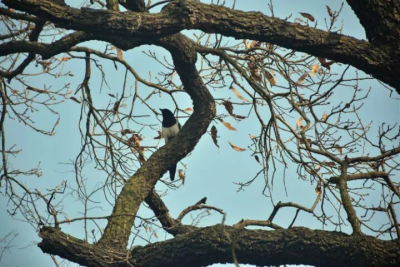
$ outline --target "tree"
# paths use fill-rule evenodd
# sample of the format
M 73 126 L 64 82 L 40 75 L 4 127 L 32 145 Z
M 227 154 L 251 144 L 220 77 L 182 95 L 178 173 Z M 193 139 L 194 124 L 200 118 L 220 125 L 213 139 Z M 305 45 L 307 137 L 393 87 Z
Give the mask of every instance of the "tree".
M 374 128 L 360 119 L 360 111 L 371 90 L 362 90 L 363 82 L 376 78 L 400 94 L 400 73 L 398 69 L 400 29 L 400 3 L 395 0 L 347 0 L 365 30 L 368 42 L 341 34 L 341 29 L 336 26 L 340 12 L 327 7 L 326 30 L 317 29 L 312 14 L 304 13 L 294 23 L 274 17 L 272 1 L 269 5 L 272 16 L 254 12 L 245 12 L 219 3 L 209 4 L 189 0 L 161 1 L 152 5 L 141 0 L 126 0 L 90 1 L 89 7 L 74 8 L 59 0 L 2 0 L 8 8 L 0 8 L 4 24 L 9 32 L 1 36 L 0 54 L 4 61 L 1 71 L 2 190 L 14 206 L 10 215 L 19 213 L 39 231 L 41 251 L 86 266 L 200 266 L 229 262 L 265 265 L 304 264 L 319 266 L 396 266 L 400 265 L 399 226 L 395 211 L 399 204 L 398 160 L 400 131 L 397 125 L 378 125 L 378 136 L 372 138 L 370 133 Z M 315 189 L 315 201 L 311 208 L 292 202 L 275 202 L 267 220 L 244 219 L 231 226 L 222 223 L 207 227 L 184 224 L 183 219 L 188 213 L 200 211 L 200 219 L 212 211 L 226 215 L 222 209 L 207 204 L 204 199 L 182 211 L 177 218 L 173 218 L 155 186 L 161 182 L 174 189 L 186 180 L 184 169 L 179 170 L 180 181 L 171 183 L 160 179 L 170 166 L 188 156 L 205 133 L 209 134 L 217 147 L 224 138 L 217 135 L 220 127 L 236 130 L 228 121 L 228 117 L 238 121 L 250 120 L 260 125 L 260 133 L 250 137 L 252 157 L 261 165 L 260 172 L 250 181 L 237 183 L 239 190 L 251 185 L 259 176 L 264 177 L 264 194 L 271 199 L 275 181 L 280 180 L 284 184 L 295 175 Z M 76 184 L 64 183 L 45 192 L 27 187 L 19 179 L 24 176 L 41 175 L 39 167 L 26 171 L 9 164 L 10 157 L 18 153 L 6 140 L 6 119 L 21 122 L 36 132 L 51 136 L 59 123 L 60 116 L 48 132 L 33 122 L 34 113 L 45 109 L 58 116 L 53 106 L 67 100 L 80 107 L 79 130 L 82 142 L 80 152 L 72 163 Z M 136 106 L 145 105 L 155 118 L 159 113 L 151 99 L 155 95 L 172 98 L 181 117 L 189 116 L 178 136 L 164 146 L 144 144 L 141 128 L 154 132 L 154 123 L 139 121 L 144 115 L 136 111 Z M 147 55 L 165 67 L 154 82 L 138 74 L 135 64 L 124 59 L 123 51 L 129 51 L 142 45 L 155 45 L 168 51 L 173 62 L 149 51 Z M 97 95 L 92 88 L 94 77 L 106 85 L 110 71 L 102 65 L 109 61 L 117 68 L 124 67 L 123 90 L 111 91 L 107 100 Z M 61 89 L 39 88 L 24 71 L 34 64 L 42 68 L 37 75 L 49 75 L 66 83 Z M 137 233 L 133 228 L 141 227 L 154 234 L 158 225 L 174 238 L 141 246 L 133 246 Z M 83 217 L 69 218 L 64 216 L 63 203 L 59 198 L 71 194 L 84 204 Z M 75 91 L 69 90 L 68 77 L 80 72 L 66 72 L 62 69 L 72 60 L 84 61 L 83 80 Z M 339 231 L 317 230 L 294 226 L 299 213 L 308 213 L 323 226 L 332 227 Z M 87 215 L 99 192 L 104 195 L 102 200 L 113 206 L 112 214 L 93 218 Z M 86 166 L 93 166 L 104 173 L 104 180 L 90 192 L 85 175 Z M 273 222 L 279 211 L 295 207 L 293 221 L 285 228 Z M 85 238 L 79 239 L 64 232 L 62 227 L 76 222 L 84 222 Z M 174 95 L 183 93 L 191 97 L 193 108 L 181 107 Z M 137 214 L 144 202 L 154 214 L 154 218 L 143 218 Z M 95 40 L 109 43 L 103 51 L 81 43 Z M 376 228 L 373 219 L 376 213 L 386 214 L 386 221 Z M 91 232 L 88 225 L 107 220 L 104 231 L 99 227 Z M 138 84 L 148 87 L 147 97 L 143 98 L 138 92 Z M 349 75 L 350 65 L 367 74 Z M 181 33 L 182 30 L 195 30 L 193 39 Z M 247 150 L 230 142 L 232 149 L 238 152 Z M 338 100 L 334 95 L 341 87 L 346 89 Z M 226 90 L 233 91 L 239 100 L 231 100 Z M 162 4 L 161 12 L 148 12 Z M 379 190 L 378 198 L 372 198 L 373 190 Z M 352 234 L 342 233 L 347 224 Z M 128 77 L 135 79 L 131 90 Z M 264 229 L 249 229 L 253 225 Z M 292 171 L 287 178 L 286 169 Z

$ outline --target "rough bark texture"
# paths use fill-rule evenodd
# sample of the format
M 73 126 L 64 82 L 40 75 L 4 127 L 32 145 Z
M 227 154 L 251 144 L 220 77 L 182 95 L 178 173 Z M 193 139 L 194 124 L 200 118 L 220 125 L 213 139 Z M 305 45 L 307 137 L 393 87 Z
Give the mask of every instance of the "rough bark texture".
M 90 40 L 101 40 L 109 42 L 122 49 L 130 49 L 146 43 L 161 46 L 170 52 L 185 90 L 193 100 L 194 112 L 176 138 L 151 156 L 125 185 L 119 196 L 103 236 L 98 244 L 93 245 L 68 235 L 56 228 L 43 227 L 40 233 L 42 241 L 39 245 L 43 252 L 59 256 L 82 265 L 93 266 L 127 266 L 128 262 L 134 266 L 203 266 L 215 263 L 232 262 L 232 251 L 230 239 L 234 241 L 237 258 L 240 262 L 258 265 L 302 264 L 320 266 L 400 266 L 400 248 L 396 241 L 385 241 L 361 235 L 347 235 L 342 233 L 295 228 L 270 231 L 254 230 L 217 226 L 202 228 L 182 225 L 169 215 L 167 208 L 153 189 L 159 178 L 174 164 L 191 152 L 207 129 L 215 114 L 214 102 L 196 69 L 196 48 L 192 41 L 178 33 L 184 29 L 198 29 L 208 33 L 218 33 L 237 38 L 256 39 L 351 65 L 393 86 L 400 94 L 399 48 L 399 3 L 395 0 L 348 0 L 367 32 L 369 42 L 338 34 L 330 33 L 269 17 L 260 13 L 238 11 L 219 6 L 203 4 L 195 1 L 173 1 L 159 14 L 148 14 L 143 0 L 118 0 L 120 4 L 132 11 L 124 12 L 72 8 L 58 1 L 42 0 L 2 0 L 5 4 L 20 11 L 25 11 L 41 18 L 15 13 L 0 9 L 0 13 L 33 21 L 40 32 L 40 23 L 46 20 L 60 27 L 77 31 L 51 44 L 38 43 L 35 31 L 30 41 L 15 41 L 0 45 L 0 56 L 23 52 L 41 55 L 45 59 L 68 50 L 76 44 Z M 136 212 L 144 200 L 149 205 L 166 231 L 176 237 L 170 240 L 135 248 L 131 251 L 125 250 Z M 31 55 L 26 63 L 12 73 L 0 73 L 5 77 L 11 78 L 22 72 L 32 59 Z M 343 175 L 338 181 L 345 192 L 347 180 Z M 111 9 L 117 9 L 116 1 L 107 1 Z M 357 220 L 352 227 L 357 228 Z
M 112 214 L 117 216 L 111 218 L 100 241 L 101 245 L 111 245 L 115 247 L 122 248 L 126 247 L 132 226 L 135 218 L 130 214 L 136 214 L 141 204 L 153 188 L 158 179 L 174 164 L 180 160 L 193 150 L 201 137 L 206 131 L 209 124 L 215 115 L 215 105 L 211 95 L 205 86 L 195 67 L 195 63 L 197 59 L 197 54 L 193 43 L 183 35 L 179 34 L 154 41 L 159 45 L 164 47 L 170 51 L 174 62 L 176 70 L 180 77 L 185 90 L 191 97 L 193 101 L 194 112 L 179 133 L 177 137 L 153 154 L 127 182 L 118 197 Z
M 399 47 L 400 35 L 400 1 L 396 0 L 347 0 L 347 2 L 352 8 L 359 19 L 366 32 L 366 36 L 371 43 L 379 45 L 386 45 L 388 44 Z
M 183 225 L 178 221 L 171 217 L 167 208 L 162 200 L 157 193 L 153 191 L 146 197 L 145 201 L 149 206 L 156 216 L 165 230 L 169 233 L 174 236 L 184 234 L 197 229 L 198 228 L 193 226 L 187 225 Z
M 137 12 L 141 12 L 146 11 L 146 9 L 145 2 L 142 0 L 119 0 L 119 3 L 123 6 L 128 10 Z
M 85 9 L 79 10 L 63 5 L 58 5 L 49 0 L 23 0 L 17 1 L 3 0 L 7 5 L 42 17 L 54 23 L 59 27 L 100 34 L 106 32 L 110 35 L 122 35 L 128 37 L 141 38 L 159 37 L 179 32 L 184 29 L 198 29 L 208 33 L 218 33 L 228 36 L 251 39 L 268 42 L 299 51 L 351 65 L 394 87 L 400 94 L 400 71 L 398 67 L 400 52 L 398 48 L 398 26 L 400 22 L 398 18 L 396 1 L 392 0 L 395 15 L 389 17 L 380 13 L 382 19 L 389 18 L 378 24 L 383 26 L 387 23 L 393 25 L 388 29 L 397 29 L 387 31 L 385 36 L 389 36 L 390 42 L 386 43 L 381 42 L 377 45 L 340 34 L 331 33 L 266 16 L 258 12 L 246 12 L 234 10 L 220 6 L 203 4 L 196 1 L 173 1 L 163 12 L 156 14 L 128 12 L 104 11 Z
M 127 266 L 126 260 L 134 266 L 206 266 L 213 263 L 226 263 L 232 262 L 231 246 L 226 234 L 236 241 L 235 249 L 238 260 L 249 264 L 260 265 L 303 264 L 318 266 L 398 266 L 400 262 L 400 249 L 396 241 L 384 241 L 365 236 L 351 236 L 341 233 L 307 229 L 299 227 L 272 231 L 238 229 L 226 226 L 224 232 L 220 224 L 212 227 L 202 228 L 166 241 L 160 242 L 142 247 L 135 247 L 133 251 L 124 253 L 111 250 L 104 250 L 68 235 L 54 228 L 43 228 L 40 234 L 43 240 L 38 246 L 45 252 L 61 256 L 82 265 L 97 266 Z

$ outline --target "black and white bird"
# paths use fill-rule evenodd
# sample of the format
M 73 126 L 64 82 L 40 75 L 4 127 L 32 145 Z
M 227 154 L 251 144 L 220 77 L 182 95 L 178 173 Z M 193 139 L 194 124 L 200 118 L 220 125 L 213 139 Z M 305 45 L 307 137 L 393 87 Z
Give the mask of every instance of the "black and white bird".
M 181 128 L 180 124 L 174 116 L 174 114 L 168 109 L 159 109 L 162 113 L 163 118 L 162 123 L 162 133 L 164 137 L 165 141 L 165 145 L 166 144 L 177 135 Z M 170 177 L 171 181 L 174 181 L 175 174 L 177 166 L 177 164 L 175 164 L 169 169 Z

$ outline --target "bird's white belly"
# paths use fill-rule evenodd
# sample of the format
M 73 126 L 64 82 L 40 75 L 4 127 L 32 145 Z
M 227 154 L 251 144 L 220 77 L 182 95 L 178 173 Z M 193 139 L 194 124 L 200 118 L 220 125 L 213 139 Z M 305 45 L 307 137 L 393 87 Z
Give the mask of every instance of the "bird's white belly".
M 179 126 L 177 122 L 176 124 L 171 127 L 167 128 L 168 127 L 162 127 L 162 131 L 165 141 L 166 145 L 167 144 L 169 140 L 177 135 L 179 131 Z

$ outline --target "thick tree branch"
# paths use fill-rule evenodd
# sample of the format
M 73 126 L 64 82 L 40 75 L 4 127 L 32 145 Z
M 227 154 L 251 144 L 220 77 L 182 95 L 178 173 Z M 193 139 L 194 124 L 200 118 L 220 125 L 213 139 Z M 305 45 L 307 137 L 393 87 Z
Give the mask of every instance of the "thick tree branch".
M 100 34 L 106 32 L 111 35 L 118 35 L 130 37 L 152 37 L 163 36 L 179 32 L 184 29 L 198 29 L 208 33 L 218 33 L 236 38 L 245 38 L 268 42 L 287 48 L 351 65 L 394 87 L 400 94 L 400 72 L 398 65 L 399 52 L 397 44 L 378 46 L 347 36 L 328 32 L 292 23 L 279 19 L 266 16 L 258 12 L 246 12 L 234 10 L 220 6 L 203 4 L 196 1 L 174 1 L 161 13 L 155 14 L 128 12 L 123 13 L 113 11 L 86 9 L 81 10 L 62 5 L 57 5 L 49 0 L 22 0 L 18 1 L 2 0 L 8 5 L 17 9 L 30 12 L 51 21 L 61 27 Z
M 197 229 L 197 227 L 186 225 L 182 225 L 181 223 L 170 216 L 169 211 L 160 197 L 156 192 L 152 191 L 146 198 L 145 201 L 153 211 L 155 215 L 158 219 L 165 230 L 172 235 L 175 236 L 189 232 Z
M 224 227 L 228 234 L 236 240 L 235 252 L 240 262 L 261 266 L 269 265 L 302 264 L 317 266 L 398 266 L 400 262 L 400 248 L 396 241 L 385 241 L 365 236 L 350 236 L 342 233 L 298 228 L 284 229 L 271 231 L 239 229 L 231 227 Z M 127 262 L 138 267 L 145 266 L 149 267 L 154 266 L 205 266 L 215 263 L 232 263 L 231 246 L 222 230 L 221 225 L 211 227 L 201 228 L 184 235 L 179 236 L 173 239 L 148 245 L 144 247 L 135 247 L 131 253 L 119 253 L 112 250 L 106 250 L 68 235 L 55 228 L 43 228 L 39 234 L 43 240 L 38 246 L 45 252 L 60 256 L 82 265 L 89 266 L 127 266 Z
M 11 18 L 20 20 L 24 20 L 36 23 L 40 21 L 40 19 L 36 18 L 36 17 L 24 14 L 13 12 L 8 9 L 2 8 L 0 8 L 0 14 L 3 15 L 7 16 Z
M 168 13 L 161 13 L 153 14 L 138 12 L 121 12 L 110 10 L 104 10 L 85 8 L 79 9 L 70 7 L 66 5 L 60 5 L 50 0 L 23 0 L 17 1 L 3 0 L 4 3 L 10 7 L 37 15 L 43 19 L 51 21 L 58 27 L 91 33 L 103 34 L 105 32 L 110 35 L 118 35 L 126 37 L 158 37 L 173 34 L 179 32 L 182 28 L 179 22 L 179 17 L 170 17 Z
M 347 175 L 348 163 L 344 161 L 341 167 L 341 176 L 340 176 L 338 185 L 342 202 L 342 204 L 347 214 L 347 218 L 350 223 L 353 230 L 353 234 L 357 235 L 361 235 L 362 234 L 361 229 L 360 222 L 357 216 L 354 208 L 352 204 L 351 198 L 348 192 L 347 183 L 347 178 L 346 180 Z
M 50 44 L 41 43 L 37 42 L 21 41 L 13 41 L 1 44 L 0 47 L 0 56 L 4 56 L 9 54 L 18 53 L 22 53 L 26 52 L 33 53 L 41 55 L 43 59 L 48 59 L 55 55 L 69 50 L 73 46 L 79 43 L 90 40 L 94 39 L 93 35 L 82 32 L 75 32 L 64 37 Z
M 399 47 L 400 37 L 400 1 L 396 0 L 347 0 L 347 2 L 351 7 L 359 19 L 366 32 L 366 36 L 371 43 L 376 44 L 385 45 L 390 44 Z
M 116 11 L 120 11 L 119 10 L 118 0 L 106 0 L 106 5 L 107 9 Z
M 378 171 L 370 171 L 372 172 L 364 173 L 350 174 L 346 176 L 347 181 L 360 180 L 367 179 L 371 179 L 388 177 L 388 175 L 386 172 Z M 338 184 L 339 182 L 340 177 L 332 177 L 327 181 L 330 183 Z
M 28 55 L 19 66 L 15 69 L 11 71 L 0 71 L 1 76 L 6 78 L 10 81 L 12 79 L 16 76 L 22 73 L 29 64 L 35 59 L 36 55 L 34 52 L 30 52 Z M 31 32 L 30 33 L 28 37 L 30 42 L 36 42 L 38 39 L 40 34 L 43 29 L 46 22 L 46 21 L 41 19 L 36 22 L 35 26 Z
M 240 262 L 259 265 L 302 264 L 332 266 L 394 266 L 400 264 L 400 249 L 395 242 L 379 240 L 359 235 L 351 236 L 335 232 L 315 231 L 303 228 L 284 229 L 273 231 L 258 231 L 219 226 L 204 228 L 181 225 L 180 220 L 190 210 L 206 207 L 199 205 L 190 207 L 176 220 L 171 217 L 166 206 L 153 190 L 155 184 L 168 168 L 191 152 L 207 129 L 215 114 L 214 102 L 196 69 L 196 45 L 178 32 L 184 29 L 199 29 L 208 33 L 219 33 L 237 38 L 255 39 L 352 65 L 395 87 L 400 91 L 400 72 L 398 68 L 398 51 L 391 46 L 377 45 L 339 34 L 331 33 L 268 17 L 260 13 L 236 11 L 221 6 L 207 5 L 193 1 L 173 1 L 162 13 L 156 14 L 114 11 L 119 7 L 116 0 L 106 2 L 113 11 L 88 9 L 76 9 L 48 0 L 2 0 L 8 5 L 37 16 L 40 21 L 49 21 L 60 27 L 81 31 L 69 35 L 52 44 L 42 44 L 34 41 L 12 42 L 0 45 L 0 55 L 24 52 L 30 52 L 29 64 L 36 54 L 41 54 L 44 59 L 66 51 L 78 43 L 89 40 L 102 40 L 124 49 L 130 49 L 141 44 L 153 44 L 166 48 L 171 54 L 185 90 L 193 100 L 194 112 L 176 138 L 153 154 L 127 182 L 119 195 L 103 236 L 96 246 L 62 233 L 59 229 L 44 227 L 39 235 L 44 239 L 39 245 L 44 252 L 54 254 L 83 265 L 98 266 L 126 266 L 128 262 L 135 266 L 201 266 L 217 263 L 231 262 L 231 251 L 232 243 L 227 237 L 226 232 L 234 241 L 236 254 Z M 149 205 L 165 230 L 177 238 L 137 248 L 130 252 L 125 251 L 137 210 L 144 200 Z M 347 165 L 352 162 L 366 162 L 393 156 L 399 152 L 398 148 L 373 158 L 365 157 L 350 159 L 343 166 L 342 175 L 338 181 L 343 204 L 355 233 L 361 233 L 359 222 L 351 202 L 347 187 Z M 236 226 L 259 225 L 280 228 L 271 222 L 280 207 L 291 206 L 312 213 L 315 207 L 308 209 L 293 203 L 280 203 L 275 208 L 268 221 L 244 220 Z M 144 0 L 120 0 L 119 3 L 133 11 L 145 11 Z M 29 16 L 28 20 L 37 17 Z
M 127 9 L 136 12 L 142 12 L 146 11 L 146 6 L 144 0 L 119 0 L 119 3 Z
M 194 111 L 191 116 L 177 136 L 165 146 L 161 148 L 151 156 L 125 185 L 117 199 L 112 215 L 125 214 L 135 214 L 146 197 L 152 191 L 155 184 L 158 180 L 168 169 L 171 165 L 176 163 L 192 151 L 201 137 L 206 131 L 209 124 L 215 115 L 215 105 L 211 95 L 205 86 L 195 67 L 197 56 L 196 50 L 191 40 L 179 34 L 158 40 L 154 40 L 155 44 L 162 46 L 170 51 L 175 64 L 175 68 L 180 77 L 185 90 L 191 97 L 193 101 Z M 117 216 L 110 219 L 102 237 L 99 242 L 104 245 L 112 245 L 121 249 L 126 247 L 132 225 L 134 221 L 134 217 L 124 216 Z
M 348 181 L 361 180 L 368 179 L 383 178 L 387 184 L 390 189 L 400 198 L 400 194 L 396 186 L 394 185 L 389 176 L 388 173 L 381 171 L 370 171 L 372 172 L 364 173 L 360 173 L 347 175 L 346 180 Z M 340 180 L 340 177 L 331 177 L 328 181 L 329 183 L 338 184 Z
M 389 150 L 388 150 L 381 154 L 377 156 L 372 157 L 364 156 L 352 158 L 348 158 L 348 162 L 350 163 L 365 162 L 374 162 L 390 157 L 394 156 L 400 153 L 400 146 Z

